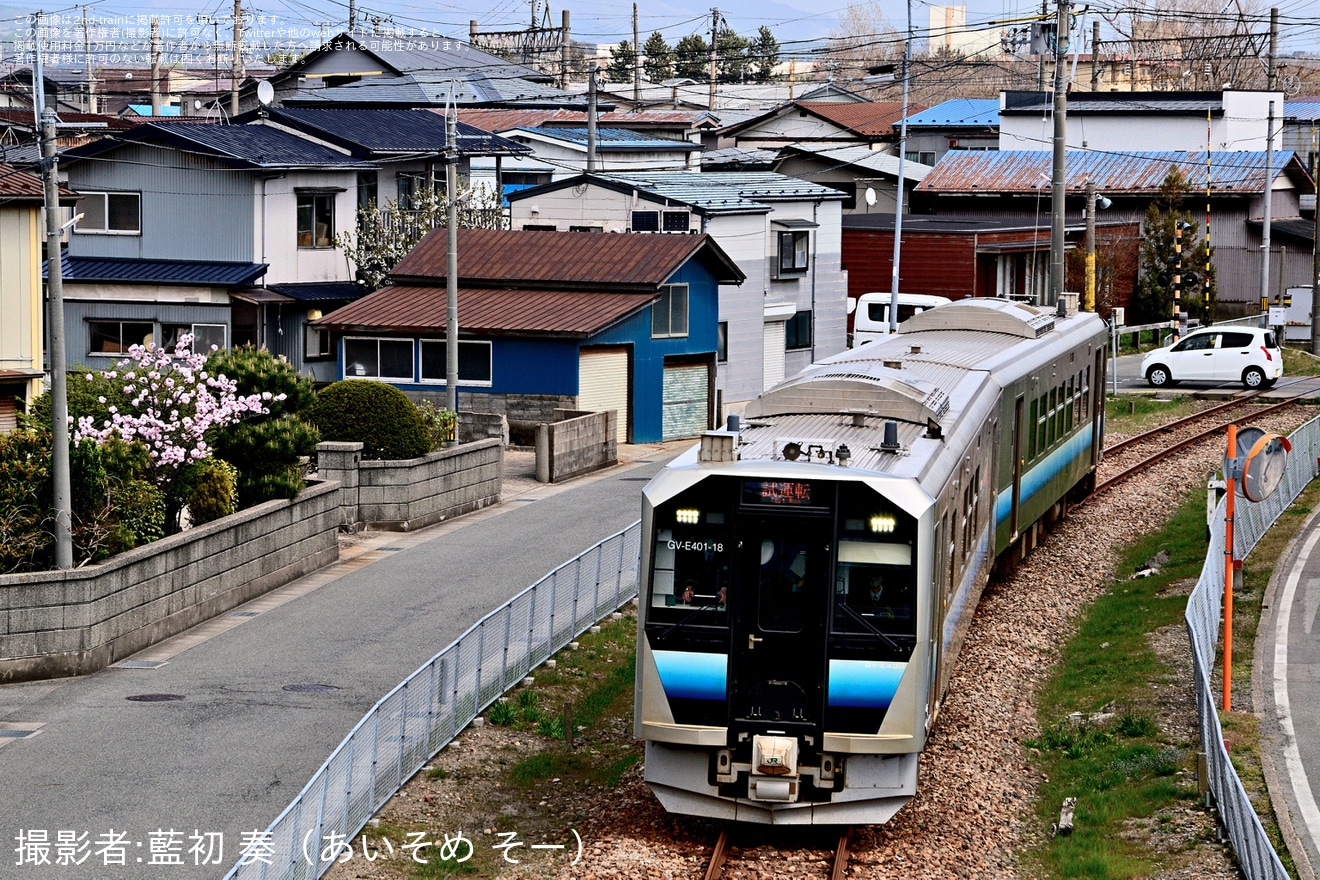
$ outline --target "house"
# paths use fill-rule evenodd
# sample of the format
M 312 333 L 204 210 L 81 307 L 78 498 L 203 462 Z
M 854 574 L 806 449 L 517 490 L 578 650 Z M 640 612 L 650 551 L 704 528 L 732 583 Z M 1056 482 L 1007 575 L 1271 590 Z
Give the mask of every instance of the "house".
M 790 145 L 781 149 L 773 171 L 838 189 L 846 195 L 841 208 L 845 215 L 887 212 L 892 215 L 896 209 L 899 169 L 899 157 L 861 146 L 842 146 L 836 147 L 807 145 L 795 146 Z M 907 159 L 903 164 L 902 172 L 905 183 L 904 202 L 909 204 L 912 188 L 930 171 L 930 166 Z
M 268 107 L 240 117 L 237 122 L 256 122 L 326 143 L 378 168 L 360 173 L 356 186 L 356 203 L 359 210 L 394 202 L 406 210 L 414 208 L 429 188 L 443 187 L 448 123 L 442 114 L 425 109 L 393 108 L 354 109 L 337 108 Z M 459 180 L 466 181 L 470 178 L 472 157 L 480 157 L 498 174 L 503 162 L 531 153 L 529 148 L 459 120 L 456 127 Z
M 899 289 L 904 293 L 937 295 L 957 300 L 966 297 L 999 297 L 1034 303 L 1044 302 L 1049 284 L 1051 249 L 1051 218 L 1023 218 L 904 215 L 900 259 Z M 849 299 L 858 299 L 863 293 L 892 290 L 895 222 L 892 212 L 844 216 L 842 236 L 842 264 L 847 274 Z M 1100 250 L 1124 255 L 1122 260 L 1100 261 L 1098 278 L 1102 304 L 1125 305 L 1136 281 L 1136 253 L 1140 235 L 1140 221 L 1104 218 L 1095 222 Z M 1065 226 L 1066 249 L 1084 248 L 1085 222 L 1073 217 Z
M 529 150 L 531 154 L 506 162 L 501 170 L 504 195 L 527 187 L 568 178 L 588 170 L 589 131 L 585 127 L 521 128 L 502 132 L 505 138 Z M 595 167 L 602 172 L 625 173 L 637 171 L 681 171 L 698 166 L 701 146 L 690 141 L 665 139 L 626 129 L 602 127 L 595 132 Z M 493 188 L 496 169 L 490 160 L 474 162 L 472 172 L 474 181 L 484 181 Z
M 25 409 L 25 404 L 44 390 L 45 362 L 45 303 L 43 298 L 42 269 L 45 253 L 44 190 L 41 178 L 0 163 L 0 434 L 15 429 L 17 413 Z M 60 188 L 60 205 L 73 206 L 75 195 L 66 188 Z
M 688 110 L 644 109 L 629 111 L 607 111 L 598 113 L 597 125 L 602 128 L 623 129 L 668 140 L 684 140 L 701 143 L 703 135 L 720 127 L 718 118 L 708 110 L 695 109 Z M 574 109 L 463 109 L 459 110 L 459 121 L 496 134 L 520 128 L 580 128 L 587 125 L 587 111 Z
M 741 412 L 742 406 L 772 385 L 846 346 L 846 281 L 840 269 L 840 206 L 846 195 L 834 189 L 776 173 L 661 172 L 648 174 L 585 174 L 508 195 L 514 229 L 553 227 L 558 230 L 710 234 L 748 279 L 739 287 L 724 285 L 719 293 L 717 413 Z
M 1171 151 L 1142 153 L 1068 150 L 1065 156 L 1068 226 L 1081 225 L 1087 179 L 1113 204 L 1104 212 L 1109 221 L 1139 223 L 1172 168 L 1180 171 L 1189 189 L 1184 209 L 1198 228 L 1192 234 L 1205 235 L 1203 220 L 1208 201 L 1212 231 L 1213 257 L 1221 318 L 1254 313 L 1259 309 L 1263 216 L 1268 163 L 1272 221 L 1277 224 L 1299 217 L 1301 195 L 1315 192 L 1315 184 L 1293 152 L 1277 151 L 1272 156 L 1260 151 L 1223 152 Z M 946 154 L 913 191 L 913 213 L 982 218 L 1017 218 L 1038 226 L 1050 213 L 1053 154 L 1049 151 L 957 151 Z M 1310 282 L 1311 253 L 1295 245 L 1272 258 L 1271 278 L 1277 278 L 1279 289 Z
M 523 65 L 512 63 L 458 40 L 431 36 L 412 36 L 354 30 L 342 33 L 269 78 L 274 94 L 273 104 L 286 106 L 393 107 L 444 107 L 448 101 L 461 106 L 505 107 L 509 106 L 540 107 L 585 106 L 585 99 L 553 88 L 554 77 Z M 247 112 L 259 106 L 254 82 L 240 92 L 240 108 Z
M 505 414 L 513 431 L 527 436 L 536 423 L 553 421 L 555 409 L 618 410 L 618 441 L 640 443 L 694 436 L 714 425 L 713 389 L 717 349 L 718 287 L 742 283 L 744 275 L 709 235 L 656 236 L 462 229 L 457 233 L 459 409 Z M 342 376 L 390 382 L 416 398 L 445 398 L 447 379 L 447 235 L 439 229 L 426 237 L 394 270 L 392 284 L 311 323 L 332 334 Z
M 903 116 L 903 105 L 899 102 L 841 101 L 835 100 L 808 101 L 799 99 L 745 121 L 720 130 L 718 147 L 780 148 L 787 145 L 862 146 L 871 149 L 892 149 L 899 136 L 898 124 Z M 909 108 L 909 112 L 925 109 L 917 106 Z
M 999 150 L 999 100 L 958 98 L 949 100 L 907 117 L 906 155 L 908 159 L 932 166 L 946 153 L 952 150 Z
M 1098 92 L 1069 94 L 1067 101 L 1067 148 L 1131 153 L 1164 150 L 1197 151 L 1266 151 L 1267 123 L 1272 103 L 1276 128 L 1284 113 L 1284 93 L 1225 89 L 1220 92 Z M 999 115 L 999 149 L 1005 151 L 1050 150 L 1053 140 L 1053 93 L 1002 91 Z
M 1315 177 L 1317 153 L 1320 148 L 1320 96 L 1312 96 L 1300 100 L 1285 102 L 1284 107 L 1282 131 L 1274 146 L 1278 149 L 1292 151 L 1301 159 L 1305 168 Z M 1314 196 L 1302 196 L 1302 211 L 1308 213 L 1316 208 Z

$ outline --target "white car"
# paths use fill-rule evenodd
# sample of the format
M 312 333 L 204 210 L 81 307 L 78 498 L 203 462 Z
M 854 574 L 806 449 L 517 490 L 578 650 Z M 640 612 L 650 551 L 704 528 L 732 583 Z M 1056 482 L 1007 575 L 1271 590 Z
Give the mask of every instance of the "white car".
M 1186 381 L 1218 383 L 1239 382 L 1249 390 L 1269 388 L 1283 375 L 1282 353 L 1272 331 L 1260 328 L 1236 326 L 1204 328 L 1188 334 L 1175 344 L 1147 352 L 1143 357 L 1141 370 L 1148 383 L 1157 389 Z

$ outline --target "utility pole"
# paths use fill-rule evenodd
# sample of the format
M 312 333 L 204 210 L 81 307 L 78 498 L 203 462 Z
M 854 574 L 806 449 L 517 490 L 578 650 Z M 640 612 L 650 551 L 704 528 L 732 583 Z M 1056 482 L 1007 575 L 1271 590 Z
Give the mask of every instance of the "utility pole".
M 562 28 L 561 59 L 561 80 L 560 87 L 563 91 L 568 89 L 570 52 L 570 15 L 568 10 L 564 9 L 561 16 Z
M 159 20 L 157 16 L 152 16 L 150 26 L 150 92 L 151 114 L 153 118 L 160 116 L 161 108 L 160 75 L 160 51 Z
M 907 0 L 907 27 L 904 43 L 904 53 L 902 75 L 902 117 L 900 121 L 900 135 L 898 147 L 898 176 L 896 198 L 894 237 L 891 276 L 891 292 L 889 314 L 889 334 L 897 333 L 900 278 L 902 224 L 905 188 L 905 164 L 910 66 L 912 55 L 912 17 L 911 12 L 912 0 Z
M 1313 211 L 1313 241 L 1317 246 L 1313 248 L 1312 314 L 1311 319 L 1311 352 L 1315 354 L 1320 353 L 1320 204 Z M 1312 157 L 1311 176 L 1313 181 L 1320 179 L 1316 176 L 1320 173 L 1320 143 L 1317 139 L 1317 127 L 1313 120 L 1312 125 Z
M 348 13 L 348 30 L 351 35 L 354 31 L 356 26 L 357 13 L 356 4 L 356 0 L 349 0 Z M 325 42 L 323 38 L 322 45 Z
M 1182 248 L 1183 232 L 1191 226 L 1179 216 L 1175 221 L 1174 228 L 1174 236 L 1175 256 L 1173 282 L 1173 306 L 1174 318 L 1177 323 L 1176 334 L 1180 339 L 1186 332 L 1186 312 L 1182 310 L 1181 297 Z
M 1086 234 L 1085 285 L 1083 299 L 1080 310 L 1086 312 L 1096 312 L 1096 249 L 1095 213 L 1097 206 L 1097 194 L 1094 180 L 1088 176 L 1086 184 Z
M 82 18 L 84 41 L 85 76 L 87 91 L 87 113 L 96 113 L 95 83 L 93 73 L 90 50 L 90 36 L 87 7 L 84 5 L 82 9 Z
M 717 53 L 718 33 L 718 26 L 720 19 L 720 14 L 718 8 L 712 8 L 711 42 L 710 49 L 709 96 L 708 109 L 713 112 L 716 108 Z
M 52 405 L 52 468 L 55 536 L 55 564 L 58 569 L 67 570 L 73 568 L 70 464 L 69 451 L 66 357 L 64 333 L 64 308 L 62 286 L 61 237 L 63 229 L 58 198 L 57 166 L 54 111 L 44 105 L 44 74 L 39 29 L 41 13 L 32 16 L 36 55 L 33 74 L 33 103 L 40 123 L 41 143 L 41 166 L 44 194 L 46 241 L 49 355 Z
M 1269 47 L 1267 58 L 1267 91 L 1277 91 L 1278 78 L 1277 71 L 1278 27 L 1278 8 L 1271 8 L 1270 15 Z
M 233 42 L 231 66 L 231 94 L 230 109 L 231 117 L 239 114 L 239 81 L 241 61 L 242 33 L 242 19 L 243 13 L 241 0 L 234 0 L 233 25 Z
M 1064 289 L 1064 253 L 1066 180 L 1065 175 L 1066 135 L 1066 59 L 1069 37 L 1069 0 L 1059 0 L 1054 51 L 1053 155 L 1051 257 L 1051 281 L 1049 306 L 1059 301 Z
M 641 49 L 639 41 L 639 30 L 638 7 L 634 1 L 632 18 L 634 39 L 633 46 L 635 59 L 633 74 L 633 101 L 639 103 L 641 99 Z
M 1273 169 L 1273 151 L 1274 137 L 1273 130 L 1275 102 L 1270 100 L 1267 121 L 1267 143 L 1263 203 L 1263 215 L 1261 257 L 1260 294 L 1263 309 L 1267 308 L 1269 299 L 1269 268 L 1271 237 L 1271 200 Z
M 591 173 L 597 171 L 597 70 L 595 61 L 589 64 L 588 83 L 588 110 L 586 172 Z
M 1100 33 L 1100 22 L 1098 20 L 1092 22 L 1091 68 L 1090 89 L 1093 93 L 1098 91 L 1099 73 L 1099 61 L 1098 63 L 1100 41 L 1099 37 Z
M 450 106 L 446 110 L 446 135 L 445 152 L 447 248 L 446 298 L 447 308 L 446 337 L 446 408 L 456 415 L 458 411 L 458 329 L 457 206 L 457 110 L 451 96 Z

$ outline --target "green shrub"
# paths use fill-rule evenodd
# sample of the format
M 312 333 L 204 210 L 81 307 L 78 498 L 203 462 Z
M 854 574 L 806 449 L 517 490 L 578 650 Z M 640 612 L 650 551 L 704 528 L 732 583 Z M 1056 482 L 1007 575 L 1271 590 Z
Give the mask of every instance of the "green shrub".
M 110 514 L 108 532 L 104 545 L 105 555 L 113 555 L 159 539 L 165 535 L 166 515 L 166 506 L 163 492 L 149 480 L 139 478 L 125 481 L 112 485 L 110 492 Z
M 443 448 L 446 443 L 457 439 L 457 415 L 449 410 L 439 408 L 429 401 L 421 401 L 416 405 L 430 437 L 431 449 L 435 450 Z
M 66 380 L 68 414 L 73 420 L 71 431 L 75 430 L 79 419 L 83 417 L 91 418 L 94 424 L 99 426 L 111 420 L 110 408 L 114 407 L 123 412 L 128 412 L 128 399 L 123 392 L 124 382 L 120 379 L 111 379 L 99 371 L 69 371 Z M 52 395 L 47 391 L 32 400 L 26 413 L 21 420 L 22 425 L 35 430 L 49 430 L 51 422 Z
M 498 726 L 506 726 L 512 724 L 517 718 L 517 714 L 512 704 L 502 699 L 491 705 L 488 713 L 488 717 L 491 724 Z
M 303 414 L 304 418 L 319 429 L 323 441 L 363 442 L 363 458 L 370 460 L 397 460 L 415 458 L 426 454 L 431 448 L 430 437 L 417 406 L 399 389 L 381 382 L 351 379 L 331 384 L 317 393 L 316 400 Z
M 210 458 L 197 463 L 190 477 L 190 486 L 186 502 L 192 524 L 198 525 L 213 521 L 233 513 L 237 509 L 238 495 L 238 470 L 230 463 L 220 459 Z
M 270 393 L 271 397 L 266 403 L 270 413 L 248 419 L 220 430 L 212 440 L 215 456 L 235 466 L 238 472 L 237 499 L 239 507 L 246 508 L 269 500 L 294 498 L 305 486 L 300 460 L 313 454 L 319 438 L 315 428 L 296 417 L 316 399 L 311 379 L 296 372 L 290 362 L 249 345 L 212 353 L 206 364 L 207 372 L 234 380 L 239 395 Z

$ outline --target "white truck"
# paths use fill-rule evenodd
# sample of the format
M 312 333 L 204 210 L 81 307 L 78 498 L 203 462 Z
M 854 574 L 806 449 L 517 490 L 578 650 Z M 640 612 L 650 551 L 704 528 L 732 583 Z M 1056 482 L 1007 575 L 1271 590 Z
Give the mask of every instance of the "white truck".
M 884 338 L 890 331 L 890 308 L 892 300 L 892 292 L 868 292 L 856 299 L 849 299 L 849 309 L 853 326 L 850 338 L 850 347 L 855 347 Z M 950 303 L 950 298 L 934 295 L 908 294 L 899 292 L 897 307 L 897 323 L 901 323 L 914 315 L 931 308 Z

